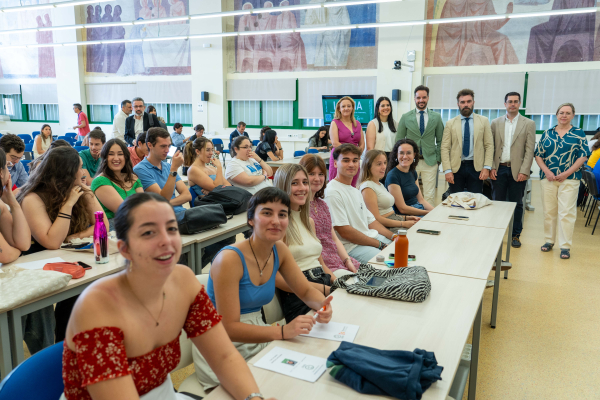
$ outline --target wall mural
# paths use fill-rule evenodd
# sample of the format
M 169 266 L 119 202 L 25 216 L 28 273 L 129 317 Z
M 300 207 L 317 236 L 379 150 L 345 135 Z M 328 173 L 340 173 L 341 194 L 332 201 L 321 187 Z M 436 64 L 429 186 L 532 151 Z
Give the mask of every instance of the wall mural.
M 230 70 L 238 73 L 346 69 L 377 69 L 377 31 L 374 27 L 367 29 L 338 30 L 309 33 L 290 33 L 271 35 L 240 36 L 229 41 L 229 53 L 236 56 L 230 60 Z M 335 0 L 234 0 L 234 10 L 272 7 L 274 12 L 239 16 L 236 15 L 233 30 L 237 32 L 259 31 L 279 29 L 308 28 L 378 22 L 378 7 L 374 4 L 289 11 L 276 11 L 281 6 L 330 2 Z
M 593 61 L 600 61 L 600 17 L 593 13 L 557 16 L 494 20 L 465 23 L 449 23 L 426 26 L 425 65 L 434 67 L 485 65 L 524 64 Z M 576 8 L 596 7 L 596 0 L 483 0 L 428 0 L 427 18 L 450 18 L 470 16 L 543 11 Z
M 10 79 L 15 78 L 56 78 L 54 48 L 47 47 L 34 49 L 8 49 L 0 51 L 0 78 Z M 50 8 L 37 11 L 33 10 L 7 13 L 0 13 L 0 27 L 4 30 L 20 29 L 52 26 L 53 12 Z M 0 34 L 0 45 L 16 45 L 53 43 L 53 32 L 33 32 L 14 34 Z M 24 5 L 18 0 L 0 0 L 0 7 L 13 7 Z M 56 2 L 45 0 L 31 0 L 26 4 L 39 4 Z
M 126 76 L 133 75 L 183 75 L 191 73 L 190 45 L 189 40 L 165 40 L 161 41 L 105 44 L 86 46 L 85 55 L 86 74 Z M 102 3 L 81 8 L 87 23 L 109 23 L 119 21 L 149 21 L 145 24 L 122 27 L 87 28 L 84 33 L 87 41 L 119 39 L 133 39 L 189 35 L 189 21 L 181 21 L 162 23 L 151 23 L 152 19 L 189 15 L 189 0 L 119 0 L 108 3 Z

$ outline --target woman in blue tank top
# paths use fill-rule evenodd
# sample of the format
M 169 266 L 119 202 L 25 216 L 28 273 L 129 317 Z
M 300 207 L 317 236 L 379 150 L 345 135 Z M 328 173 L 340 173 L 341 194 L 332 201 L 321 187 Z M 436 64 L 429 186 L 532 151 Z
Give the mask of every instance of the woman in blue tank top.
M 232 185 L 224 178 L 223 168 L 217 156 L 213 158 L 214 153 L 214 145 L 208 138 L 200 137 L 193 141 L 189 141 L 184 148 L 184 165 L 189 167 L 187 175 L 190 189 L 193 193 L 193 198 L 204 195 L 211 191 L 218 186 L 228 186 Z
M 332 317 L 331 297 L 325 298 L 322 292 L 311 286 L 296 263 L 289 249 L 281 240 L 287 231 L 290 202 L 288 194 L 277 188 L 269 187 L 259 191 L 250 199 L 248 211 L 248 224 L 252 231 L 251 238 L 226 247 L 213 259 L 207 289 L 208 294 L 223 318 L 223 323 L 231 340 L 247 361 L 274 340 L 290 339 L 302 334 L 310 333 L 315 321 L 311 315 L 300 315 L 284 326 L 270 326 L 263 321 L 261 311 L 262 307 L 272 301 L 275 294 L 275 280 L 278 270 L 291 290 L 307 305 L 314 310 L 319 310 L 316 322 L 327 323 Z M 196 376 L 205 389 L 217 386 L 220 383 L 199 352 L 193 351 Z

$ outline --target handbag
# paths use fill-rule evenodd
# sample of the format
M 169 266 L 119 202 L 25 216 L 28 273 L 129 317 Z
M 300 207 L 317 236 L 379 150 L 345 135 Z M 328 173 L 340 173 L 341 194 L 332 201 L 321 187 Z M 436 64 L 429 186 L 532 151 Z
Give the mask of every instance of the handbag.
M 252 194 L 246 190 L 242 188 L 231 186 L 218 186 L 206 195 L 201 197 L 197 197 L 194 202 L 194 206 L 199 206 L 211 204 L 221 204 L 226 215 L 237 215 L 247 211 L 249 199 L 252 197 Z
M 55 263 L 48 263 L 44 265 L 43 270 L 60 272 L 62 273 L 71 275 L 73 279 L 78 279 L 84 277 L 86 269 L 91 269 L 90 265 L 85 267 L 76 262 L 57 262 Z
M 348 293 L 397 300 L 413 302 L 423 302 L 431 292 L 431 285 L 427 271 L 424 267 L 417 266 L 413 267 L 396 268 L 385 270 L 377 269 L 369 264 L 362 264 L 356 274 L 345 275 L 337 278 L 332 285 L 332 289 L 337 288 L 345 289 Z M 367 282 L 374 277 L 386 278 L 384 282 L 378 286 L 367 285 Z M 351 284 L 346 282 L 353 277 L 357 279 L 357 283 Z
M 6 267 L 0 268 L 0 312 L 12 309 L 20 305 L 35 299 L 57 291 L 65 287 L 73 277 L 69 275 L 52 271 L 30 270 L 21 269 L 15 266 Z
M 180 233 L 186 235 L 190 235 L 213 229 L 227 222 L 228 218 L 223 209 L 222 205 L 218 204 L 207 204 L 186 209 L 182 218 L 178 222 Z

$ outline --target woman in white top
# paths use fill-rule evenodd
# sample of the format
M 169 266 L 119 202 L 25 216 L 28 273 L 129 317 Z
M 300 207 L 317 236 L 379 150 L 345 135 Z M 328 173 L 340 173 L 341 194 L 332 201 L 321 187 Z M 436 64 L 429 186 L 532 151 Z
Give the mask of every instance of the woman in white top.
M 50 125 L 44 124 L 41 129 L 40 135 L 36 136 L 33 147 L 34 159 L 36 159 L 47 151 L 49 147 L 52 142 L 52 131 Z
M 233 186 L 237 186 L 245 189 L 253 194 L 266 187 L 272 186 L 272 182 L 267 178 L 273 174 L 272 168 L 252 150 L 252 142 L 246 136 L 238 136 L 234 141 L 231 147 L 232 160 L 227 163 L 226 168 L 225 177 Z
M 385 153 L 380 150 L 371 150 L 366 153 L 361 166 L 361 173 L 358 184 L 366 206 L 376 219 L 379 222 L 393 232 L 395 232 L 400 228 L 410 228 L 421 218 L 412 216 L 406 216 L 395 214 L 393 207 L 395 201 L 394 196 L 387 191 L 385 187 L 380 181 L 385 174 L 387 163 L 387 158 Z
M 366 150 L 380 150 L 385 151 L 388 156 L 394 145 L 396 130 L 396 126 L 393 118 L 391 100 L 387 97 L 383 96 L 378 99 L 375 109 L 376 118 L 369 122 L 366 132 Z
M 322 247 L 315 233 L 315 224 L 310 215 L 310 209 L 311 189 L 306 169 L 298 164 L 285 164 L 277 170 L 274 179 L 274 186 L 289 194 L 291 213 L 288 226 L 283 240 L 290 250 L 295 261 L 312 286 L 323 292 L 324 296 L 328 296 L 330 292 L 330 285 L 336 278 L 326 265 L 321 255 Z M 286 322 L 290 322 L 299 315 L 303 315 L 310 311 L 310 307 L 295 295 L 282 276 L 278 273 L 276 279 L 276 287 L 281 290 L 281 300 Z

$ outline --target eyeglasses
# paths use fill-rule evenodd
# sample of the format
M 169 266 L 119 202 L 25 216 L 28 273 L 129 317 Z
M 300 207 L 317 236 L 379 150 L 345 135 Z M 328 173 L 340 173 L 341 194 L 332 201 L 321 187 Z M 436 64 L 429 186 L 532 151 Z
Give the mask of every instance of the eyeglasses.
M 25 156 L 18 157 L 13 155 L 10 155 L 11 160 L 16 163 L 21 160 L 25 159 Z
M 253 147 L 251 146 L 245 146 L 243 147 L 239 147 L 240 150 L 245 150 L 250 149 Z

